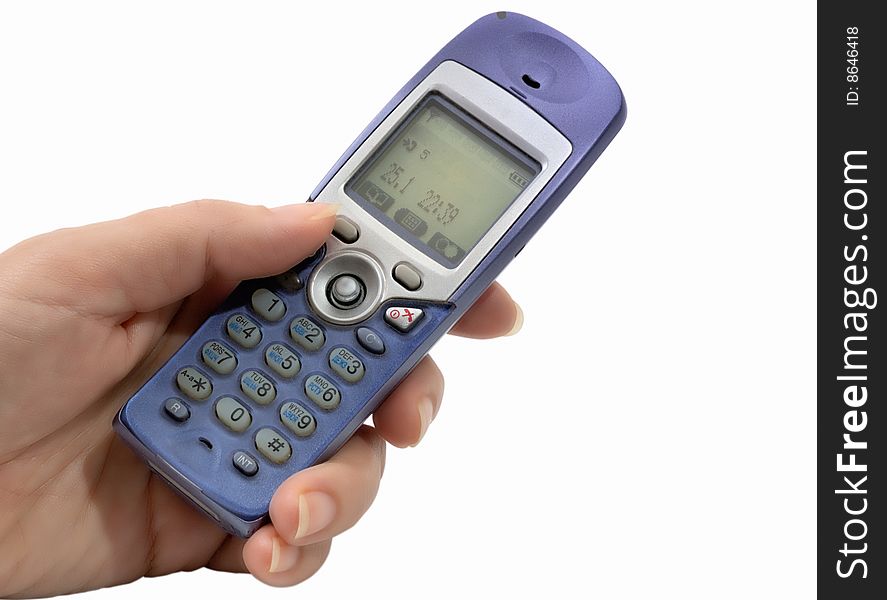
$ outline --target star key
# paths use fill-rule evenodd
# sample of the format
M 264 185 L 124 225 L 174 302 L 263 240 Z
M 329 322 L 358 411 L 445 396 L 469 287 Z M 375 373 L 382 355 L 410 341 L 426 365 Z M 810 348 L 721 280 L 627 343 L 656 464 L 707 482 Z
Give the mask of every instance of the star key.
M 197 400 L 204 400 L 211 395 L 213 388 L 212 380 L 204 373 L 193 366 L 187 366 L 177 372 L 176 379 L 176 383 L 179 389 L 190 398 Z

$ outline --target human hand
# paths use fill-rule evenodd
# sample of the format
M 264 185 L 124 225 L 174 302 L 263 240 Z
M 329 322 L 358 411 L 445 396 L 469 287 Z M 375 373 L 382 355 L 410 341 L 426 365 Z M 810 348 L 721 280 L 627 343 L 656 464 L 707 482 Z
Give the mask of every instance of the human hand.
M 329 205 L 301 204 L 272 209 L 218 201 L 201 201 L 147 211 L 124 219 L 48 233 L 25 241 L 0 254 L 0 390 L 0 596 L 46 596 L 120 584 L 140 578 L 199 568 L 249 572 L 268 585 L 293 585 L 315 574 L 329 553 L 331 538 L 352 526 L 368 508 L 376 494 L 385 461 L 385 440 L 400 447 L 418 443 L 440 406 L 444 379 L 427 356 L 374 413 L 374 427 L 364 426 L 331 460 L 291 476 L 276 492 L 270 506 L 271 520 L 247 541 L 227 535 L 170 490 L 111 432 L 112 417 L 124 402 L 174 352 L 239 281 L 281 273 L 315 251 L 329 234 L 335 219 Z M 523 319 L 519 308 L 499 285 L 494 283 L 453 329 L 457 335 L 484 338 L 515 332 Z

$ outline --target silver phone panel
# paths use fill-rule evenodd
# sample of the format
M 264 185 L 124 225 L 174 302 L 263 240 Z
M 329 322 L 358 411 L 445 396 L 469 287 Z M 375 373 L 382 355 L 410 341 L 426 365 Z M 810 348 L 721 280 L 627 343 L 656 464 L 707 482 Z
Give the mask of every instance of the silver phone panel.
M 315 201 L 339 204 L 339 214 L 359 227 L 360 235 L 356 242 L 347 245 L 334 237 L 328 239 L 326 256 L 308 281 L 308 299 L 321 316 L 335 323 L 348 324 L 363 320 L 382 303 L 393 298 L 434 301 L 446 301 L 479 264 L 538 194 L 572 152 L 572 145 L 564 136 L 534 111 L 501 87 L 454 61 L 445 61 L 414 89 L 369 136 L 321 191 Z M 371 215 L 345 193 L 345 185 L 391 131 L 397 127 L 417 103 L 431 92 L 438 92 L 454 102 L 539 163 L 542 169 L 457 266 L 448 268 L 422 253 Z M 363 255 L 367 261 L 374 263 L 372 271 L 381 277 L 360 308 L 352 311 L 330 310 L 331 305 L 326 296 L 326 287 L 329 277 L 328 263 L 339 260 L 339 253 Z M 408 261 L 421 274 L 422 286 L 411 292 L 396 282 L 392 274 L 395 265 Z

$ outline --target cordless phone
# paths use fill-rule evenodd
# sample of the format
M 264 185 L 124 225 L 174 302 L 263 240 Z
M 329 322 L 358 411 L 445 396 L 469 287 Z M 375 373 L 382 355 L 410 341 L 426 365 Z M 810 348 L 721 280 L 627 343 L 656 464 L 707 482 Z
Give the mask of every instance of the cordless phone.
M 613 77 L 584 48 L 550 27 L 520 14 L 500 12 L 481 17 L 442 48 L 391 100 L 345 152 L 309 197 L 311 201 L 339 205 L 334 231 L 317 254 L 276 277 L 243 282 L 117 414 L 114 428 L 157 474 L 227 531 L 246 538 L 265 522 L 273 493 L 289 475 L 329 458 L 479 297 L 574 187 L 620 129 L 627 111 L 621 91 Z

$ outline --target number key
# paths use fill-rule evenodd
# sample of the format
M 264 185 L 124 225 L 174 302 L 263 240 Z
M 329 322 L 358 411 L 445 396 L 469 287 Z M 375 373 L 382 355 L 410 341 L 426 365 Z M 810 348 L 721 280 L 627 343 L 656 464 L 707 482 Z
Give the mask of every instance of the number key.
M 336 347 L 331 352 L 329 356 L 329 364 L 332 369 L 345 380 L 351 383 L 355 383 L 361 380 L 365 373 L 365 367 L 363 362 L 354 354 L 345 347 Z
M 316 421 L 312 415 L 301 405 L 295 402 L 289 402 L 283 404 L 280 409 L 280 416 L 281 422 L 298 436 L 303 437 L 309 436 L 316 430 Z
M 224 396 L 217 401 L 215 408 L 215 414 L 223 424 L 233 431 L 237 432 L 241 432 L 247 429 L 251 423 L 251 416 L 245 407 L 232 397 L 228 396 Z
M 259 344 L 262 338 L 262 332 L 258 325 L 251 319 L 245 315 L 237 313 L 228 318 L 226 326 L 228 334 L 235 342 L 246 348 L 252 348 Z
M 296 317 L 290 325 L 290 334 L 293 340 L 308 351 L 315 351 L 321 348 L 325 342 L 325 335 L 322 329 L 315 323 L 306 317 Z
M 264 288 L 259 288 L 252 293 L 251 300 L 251 304 L 256 313 L 269 321 L 276 322 L 283 318 L 286 308 L 281 298 L 269 290 Z
M 210 341 L 203 346 L 201 354 L 204 363 L 220 374 L 229 374 L 234 370 L 237 364 L 237 360 L 232 350 L 222 343 L 214 341 Z
M 317 405 L 326 410 L 333 410 L 339 406 L 341 398 L 341 394 L 338 388 L 326 378 L 318 374 L 309 377 L 305 382 L 305 391 L 307 396 Z
M 254 370 L 250 370 L 245 372 L 241 377 L 240 384 L 242 390 L 247 396 L 258 404 L 265 405 L 272 403 L 276 397 L 276 389 L 273 383 L 269 379 L 259 372 Z
M 296 375 L 301 369 L 301 363 L 299 357 L 288 347 L 282 344 L 276 343 L 268 347 L 265 353 L 265 359 L 268 366 L 284 378 L 290 378 Z

